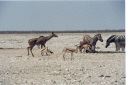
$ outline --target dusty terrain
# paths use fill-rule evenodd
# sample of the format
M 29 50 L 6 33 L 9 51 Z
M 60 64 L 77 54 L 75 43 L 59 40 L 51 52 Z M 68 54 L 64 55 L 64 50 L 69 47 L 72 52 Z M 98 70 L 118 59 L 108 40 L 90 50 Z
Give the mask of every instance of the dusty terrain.
M 71 58 L 69 54 L 67 54 L 65 62 L 62 57 L 62 51 L 64 47 L 70 47 L 75 48 L 74 44 L 75 45 L 78 44 L 80 40 L 82 40 L 83 35 L 84 33 L 58 33 L 56 34 L 60 37 L 56 38 L 53 38 L 46 43 L 46 44 L 54 53 L 53 55 L 49 56 L 41 56 L 40 51 L 42 49 L 38 49 L 37 46 L 34 47 L 33 52 L 35 56 L 36 57 L 28 56 L 27 57 L 27 52 L 28 40 L 35 37 L 39 37 L 41 35 L 47 36 L 48 34 L 40 33 L 42 34 L 0 34 L 0 48 L 4 48 L 5 49 L 0 49 L 0 85 L 125 85 L 125 53 L 115 53 L 115 46 L 116 45 L 112 44 L 107 48 L 105 48 L 106 39 L 113 34 L 117 34 L 120 35 L 125 33 L 123 32 L 113 32 L 109 33 L 101 33 L 103 38 L 104 42 L 102 42 L 98 41 L 97 46 L 97 51 L 103 51 L 100 53 L 80 53 L 74 54 L 73 58 L 75 59 L 71 60 L 69 59 Z M 85 33 L 90 35 L 91 36 L 93 36 L 97 33 Z M 108 54 L 107 51 L 112 51 Z

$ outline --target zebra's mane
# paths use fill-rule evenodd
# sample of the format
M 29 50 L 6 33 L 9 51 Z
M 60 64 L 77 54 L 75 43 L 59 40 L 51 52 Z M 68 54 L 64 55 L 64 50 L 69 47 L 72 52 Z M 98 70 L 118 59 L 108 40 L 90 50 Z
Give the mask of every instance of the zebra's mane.
M 93 39 L 96 38 L 98 36 L 102 34 L 97 33 L 99 34 L 93 35 L 95 36 L 91 38 Z
M 113 39 L 114 39 L 116 35 L 114 35 L 110 36 L 107 40 L 107 42 L 109 42 Z

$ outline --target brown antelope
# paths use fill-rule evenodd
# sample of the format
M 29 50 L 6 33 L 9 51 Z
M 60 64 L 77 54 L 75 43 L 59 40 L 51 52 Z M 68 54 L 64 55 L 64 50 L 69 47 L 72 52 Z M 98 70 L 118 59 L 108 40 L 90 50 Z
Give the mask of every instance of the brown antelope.
M 71 55 L 71 61 L 73 58 L 73 53 L 77 53 L 78 51 L 78 47 L 75 48 L 77 49 L 71 48 L 64 48 L 62 52 L 63 52 L 63 58 L 65 61 L 65 55 L 66 53 L 70 53 Z
M 80 47 L 79 45 L 74 45 L 78 47 L 80 52 L 84 49 L 84 53 L 85 51 L 86 53 L 91 50 L 92 45 L 90 44 L 85 44 Z
M 84 49 L 83 53 L 84 52 L 85 53 L 86 51 L 86 53 L 91 51 L 91 47 L 93 47 L 89 44 L 84 44 L 81 49 Z
M 41 55 L 44 56 L 45 55 L 50 56 L 48 55 L 52 54 L 54 53 L 49 49 L 47 48 L 49 47 L 46 47 L 41 50 Z

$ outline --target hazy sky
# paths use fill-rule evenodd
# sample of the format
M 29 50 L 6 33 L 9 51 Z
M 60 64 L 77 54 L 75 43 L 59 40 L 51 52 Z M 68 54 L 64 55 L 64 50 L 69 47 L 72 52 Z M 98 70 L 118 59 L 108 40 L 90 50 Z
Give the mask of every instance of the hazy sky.
M 97 0 L 87 1 L 89 0 L 81 1 L 65 1 L 61 0 L 56 1 L 50 0 L 52 1 L 14 1 L 8 0 L 10 1 L 2 1 L 0 0 L 0 31 L 3 30 L 43 30 L 41 31 L 46 30 L 91 30 L 110 29 L 124 29 L 125 24 L 125 4 L 124 0 Z

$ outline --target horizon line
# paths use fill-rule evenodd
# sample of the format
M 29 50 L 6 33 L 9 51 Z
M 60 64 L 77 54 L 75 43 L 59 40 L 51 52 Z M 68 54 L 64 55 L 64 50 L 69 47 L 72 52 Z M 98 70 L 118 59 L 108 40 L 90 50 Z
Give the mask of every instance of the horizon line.
M 118 30 L 73 30 L 67 31 L 69 30 L 61 31 L 52 31 L 54 30 L 46 31 L 35 30 L 25 31 L 15 31 L 17 30 L 13 31 L 15 30 L 11 31 L 12 30 L 8 31 L 0 31 L 0 34 L 5 34 L 9 33 L 10 34 L 14 33 L 14 34 L 19 33 L 23 34 L 21 33 L 48 33 L 52 32 L 61 33 L 82 33 L 87 32 L 85 33 L 90 32 L 88 33 L 96 32 L 94 33 L 99 32 L 125 32 L 125 29 L 120 29 Z

